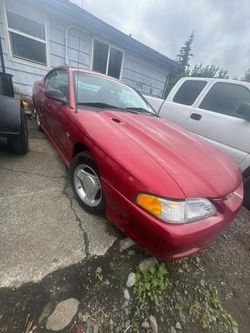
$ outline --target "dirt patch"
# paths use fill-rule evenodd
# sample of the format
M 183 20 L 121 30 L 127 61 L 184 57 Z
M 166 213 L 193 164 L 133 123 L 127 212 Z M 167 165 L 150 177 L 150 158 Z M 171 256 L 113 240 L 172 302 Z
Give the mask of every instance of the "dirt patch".
M 199 256 L 180 261 L 159 263 L 145 275 L 139 272 L 139 263 L 150 255 L 135 246 L 121 253 L 119 249 L 119 240 L 115 243 L 105 256 L 91 258 L 81 263 L 55 272 L 47 276 L 39 284 L 27 284 L 15 290 L 5 289 L 0 290 L 0 331 L 9 333 L 20 332 L 48 333 L 45 327 L 47 318 L 61 300 L 74 297 L 80 301 L 78 313 L 68 327 L 60 332 L 69 333 L 97 332 L 96 328 L 100 332 L 153 332 L 155 328 L 150 317 L 156 318 L 158 332 L 188 332 L 192 333 L 211 332 L 237 332 L 248 333 L 250 325 L 250 291 L 250 265 L 249 246 L 247 240 L 249 236 L 249 212 L 243 210 L 238 220 L 216 242 L 213 247 L 205 251 Z M 134 272 L 138 275 L 136 284 L 130 288 L 125 287 L 130 272 Z M 129 292 L 124 298 L 124 289 Z

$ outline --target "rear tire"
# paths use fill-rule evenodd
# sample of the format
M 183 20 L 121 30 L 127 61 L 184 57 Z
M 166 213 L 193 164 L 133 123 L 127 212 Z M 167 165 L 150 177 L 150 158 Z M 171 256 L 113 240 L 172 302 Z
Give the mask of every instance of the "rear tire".
M 13 153 L 23 155 L 21 154 L 26 154 L 28 151 L 28 134 L 27 123 L 25 115 L 23 108 L 21 108 L 20 113 L 20 118 L 21 122 L 20 127 L 20 135 L 8 138 L 8 143 Z
M 99 215 L 104 213 L 106 205 L 104 194 L 102 189 L 101 182 L 98 169 L 96 165 L 95 161 L 89 152 L 81 152 L 75 156 L 69 168 L 71 186 L 75 196 L 78 202 L 85 211 L 94 215 Z

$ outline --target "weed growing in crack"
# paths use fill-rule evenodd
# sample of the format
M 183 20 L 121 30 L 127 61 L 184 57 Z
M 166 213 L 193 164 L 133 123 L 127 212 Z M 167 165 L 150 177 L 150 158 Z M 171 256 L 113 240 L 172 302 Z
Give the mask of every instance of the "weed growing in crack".
M 190 315 L 194 317 L 200 321 L 203 328 L 206 329 L 216 329 L 220 332 L 232 332 L 233 328 L 238 326 L 234 319 L 232 317 L 223 307 L 218 295 L 218 293 L 215 287 L 209 285 L 205 285 L 204 287 L 197 286 L 194 288 L 196 296 L 193 304 L 190 309 Z
M 149 300 L 156 303 L 159 303 L 159 298 L 166 289 L 168 284 L 167 271 L 165 266 L 162 262 L 162 264 L 156 264 L 150 267 L 148 271 L 144 273 L 138 272 L 136 275 L 136 282 L 133 291 L 138 300 L 140 310 L 146 310 L 149 304 Z
M 224 309 L 221 302 L 216 288 L 205 281 L 205 273 L 201 266 L 199 256 L 170 263 L 158 263 L 151 267 L 144 273 L 136 272 L 136 282 L 133 289 L 133 293 L 135 300 L 134 307 L 131 312 L 135 315 L 132 320 L 132 326 L 133 332 L 141 332 L 141 318 L 148 318 L 152 313 L 159 319 L 162 315 L 166 326 L 175 326 L 177 321 L 181 322 L 182 328 L 194 325 L 202 331 L 211 332 L 232 333 L 237 328 L 237 324 L 230 314 Z

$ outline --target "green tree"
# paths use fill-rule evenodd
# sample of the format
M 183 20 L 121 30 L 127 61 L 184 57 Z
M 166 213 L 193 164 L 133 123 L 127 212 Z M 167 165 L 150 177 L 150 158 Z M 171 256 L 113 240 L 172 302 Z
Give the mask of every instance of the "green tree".
M 191 57 L 193 57 L 193 54 L 191 53 L 192 49 L 192 45 L 194 40 L 194 30 L 189 37 L 184 43 L 184 44 L 179 51 L 179 52 L 176 57 L 176 60 L 180 66 L 180 67 L 182 71 L 183 72 L 187 74 L 189 73 L 189 69 L 190 65 L 189 62 Z
M 192 49 L 192 45 L 194 40 L 194 30 L 189 37 L 184 43 L 184 45 L 180 48 L 179 52 L 176 57 L 176 61 L 179 65 L 175 72 L 169 76 L 165 86 L 166 87 L 165 89 L 163 98 L 166 98 L 170 91 L 180 78 L 185 77 L 183 76 L 188 76 L 190 71 L 189 70 L 190 64 L 189 62 L 191 57 L 193 57 L 193 54 L 191 53 Z
M 197 77 L 219 78 L 225 79 L 229 79 L 228 71 L 220 68 L 213 65 L 210 65 L 196 64 L 192 70 L 191 71 L 190 76 Z
M 250 68 L 249 68 L 244 75 L 244 76 L 241 80 L 243 81 L 250 82 Z

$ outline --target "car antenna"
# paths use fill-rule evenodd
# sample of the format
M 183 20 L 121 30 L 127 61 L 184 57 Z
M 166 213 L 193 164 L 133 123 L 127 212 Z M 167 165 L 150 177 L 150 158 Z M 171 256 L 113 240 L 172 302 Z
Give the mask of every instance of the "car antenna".
M 77 70 L 76 81 L 77 79 L 76 84 L 76 111 L 74 112 L 78 112 L 78 103 L 77 105 L 78 97 L 78 86 L 79 78 L 80 62 L 80 30 L 78 30 L 79 34 L 78 43 L 77 60 Z

